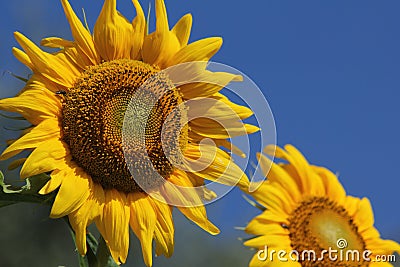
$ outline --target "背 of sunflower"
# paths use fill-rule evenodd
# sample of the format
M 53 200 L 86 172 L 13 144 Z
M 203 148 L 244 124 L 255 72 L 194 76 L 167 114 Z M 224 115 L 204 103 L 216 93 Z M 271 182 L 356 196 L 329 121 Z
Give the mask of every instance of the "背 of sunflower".
M 251 203 L 261 209 L 262 213 L 251 220 L 245 228 L 245 232 L 254 236 L 244 242 L 244 245 L 254 248 L 258 251 L 249 263 L 250 267 L 261 266 L 334 266 L 392 266 L 390 263 L 378 260 L 400 251 L 400 245 L 392 240 L 383 240 L 374 226 L 374 218 L 371 204 L 367 198 L 361 199 L 347 195 L 336 175 L 324 167 L 310 165 L 302 154 L 294 146 L 288 145 L 284 149 L 273 146 L 267 146 L 264 150 L 265 154 L 259 153 L 257 157 L 264 174 L 267 178 L 251 195 L 257 202 Z M 272 161 L 268 156 L 273 155 L 275 150 L 275 157 L 284 161 L 277 163 Z
M 205 64 L 200 64 L 204 68 L 196 68 L 195 75 L 217 82 L 213 83 L 195 82 L 174 87 L 167 75 L 156 75 L 162 70 L 181 63 L 197 61 L 206 62 L 221 48 L 222 38 L 212 37 L 188 43 L 192 22 L 191 14 L 184 15 L 170 30 L 164 0 L 156 0 L 155 6 L 156 22 L 155 32 L 148 33 L 148 23 L 138 0 L 133 0 L 136 16 L 131 23 L 116 10 L 116 0 L 105 1 L 92 33 L 75 14 L 68 0 L 62 0 L 62 5 L 71 29 L 73 40 L 53 37 L 43 39 L 40 45 L 58 49 L 53 53 L 45 52 L 21 33 L 15 33 L 15 37 L 23 50 L 12 48 L 17 59 L 31 69 L 33 73 L 23 89 L 15 97 L 0 100 L 0 110 L 19 113 L 33 126 L 9 146 L 1 155 L 1 160 L 9 159 L 28 149 L 30 153 L 26 159 L 16 159 L 15 164 L 21 163 L 21 179 L 43 173 L 50 173 L 50 179 L 40 191 L 41 195 L 57 191 L 50 216 L 56 218 L 67 216 L 75 232 L 78 251 L 83 255 L 87 252 L 86 234 L 88 224 L 95 223 L 106 243 L 114 260 L 118 263 L 125 263 L 128 252 L 130 227 L 141 242 L 144 260 L 147 266 L 152 266 L 152 251 L 154 239 L 156 255 L 163 254 L 168 257 L 173 253 L 174 235 L 174 226 L 171 212 L 174 207 L 167 198 L 178 199 L 188 199 L 197 203 L 215 197 L 215 193 L 205 188 L 200 193 L 191 189 L 205 184 L 205 180 L 248 187 L 248 178 L 240 168 L 232 162 L 231 155 L 220 147 L 238 151 L 228 140 L 233 135 L 244 135 L 258 131 L 258 127 L 243 123 L 239 127 L 236 120 L 242 120 L 252 115 L 251 109 L 233 103 L 219 91 L 231 81 L 240 81 L 241 77 L 232 73 L 207 71 Z M 150 95 L 162 93 L 147 118 L 132 118 L 131 126 L 137 123 L 142 127 L 145 119 L 145 153 L 135 146 L 135 130 L 130 136 L 133 141 L 128 144 L 129 155 L 134 158 L 135 174 L 142 177 L 133 177 L 124 158 L 125 152 L 122 143 L 122 128 L 126 111 L 133 95 L 150 77 L 154 77 L 146 87 Z M 178 110 L 166 128 L 166 138 L 179 139 L 171 150 L 178 150 L 186 158 L 194 161 L 208 154 L 210 164 L 201 170 L 193 172 L 179 168 L 170 162 L 160 145 L 161 129 L 169 114 Z M 163 195 L 165 202 L 151 197 L 136 183 L 137 179 L 146 180 L 149 169 L 154 169 L 167 182 L 153 185 L 160 189 L 165 184 L 172 184 L 186 188 L 183 194 L 178 190 Z M 211 234 L 218 234 L 220 230 L 208 220 L 204 205 L 177 206 L 186 217 Z M 215 112 L 211 105 L 207 110 L 207 118 L 201 117 L 185 122 L 189 112 L 197 107 L 178 108 L 187 101 L 198 97 L 216 99 Z M 212 140 L 215 146 L 201 145 L 204 138 Z M 140 111 L 147 102 L 132 104 Z M 153 181 L 149 176 L 150 187 Z

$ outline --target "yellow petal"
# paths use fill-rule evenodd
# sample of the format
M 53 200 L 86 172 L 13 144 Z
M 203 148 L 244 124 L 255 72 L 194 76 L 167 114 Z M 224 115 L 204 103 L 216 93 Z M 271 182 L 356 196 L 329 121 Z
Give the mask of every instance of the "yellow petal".
M 131 59 L 141 60 L 141 53 L 145 35 L 146 33 L 146 21 L 143 10 L 138 0 L 132 0 L 136 10 L 137 15 L 136 16 L 132 22 L 133 33 L 132 40 L 132 44 L 133 44 L 131 52 Z
M 86 70 L 87 66 L 87 62 L 85 62 L 78 50 L 74 47 L 68 47 L 59 52 L 59 53 L 63 53 L 68 61 L 73 63 L 77 67 L 80 72 L 84 72 Z
M 55 48 L 63 48 L 72 47 L 74 46 L 74 42 L 57 37 L 49 37 L 41 40 L 41 45 L 46 47 Z
M 217 146 L 219 147 L 223 147 L 231 151 L 235 154 L 243 158 L 247 157 L 246 156 L 246 154 L 238 147 L 227 140 L 225 139 L 215 139 L 214 141 Z
M 290 145 L 286 145 L 285 148 L 290 155 L 290 159 L 292 164 L 294 165 L 297 170 L 299 175 L 302 179 L 304 193 L 308 193 L 315 196 L 325 196 L 325 188 L 320 177 L 313 172 L 309 164 L 305 158 L 295 147 Z
M 164 1 L 165 0 L 155 0 L 155 4 L 156 20 L 156 31 L 162 33 L 167 32 L 169 31 L 169 27 L 167 14 L 166 7 Z
M 276 182 L 272 182 L 267 180 L 260 185 L 257 190 L 251 193 L 252 196 L 265 207 L 270 210 L 279 213 L 287 215 L 291 214 L 295 207 L 296 207 L 296 203 L 291 196 L 291 192 L 284 189 L 281 185 Z
M 68 1 L 69 0 L 61 0 L 64 10 L 66 16 L 70 25 L 72 35 L 77 45 L 77 48 L 81 55 L 85 55 L 84 58 L 88 65 L 96 65 L 100 62 L 100 58 L 96 51 L 92 36 L 88 30 L 84 26 L 80 20 L 79 20 Z
M 197 190 L 195 189 L 184 171 L 177 169 L 170 176 L 167 182 L 163 184 L 157 192 L 154 192 L 154 196 L 158 201 L 162 201 L 165 199 L 168 204 L 176 206 L 202 206 L 203 202 L 200 197 L 202 193 L 201 190 Z
M 64 161 L 66 157 L 69 153 L 67 146 L 63 142 L 58 139 L 51 139 L 39 145 L 29 156 L 25 162 L 21 170 L 20 174 L 21 178 L 25 178 L 47 172 L 56 169 L 59 164 Z
M 210 97 L 217 100 L 217 101 L 221 101 L 224 105 L 226 105 L 236 113 L 241 120 L 245 119 L 253 115 L 253 111 L 249 108 L 248 107 L 233 103 L 225 96 L 220 93 L 217 93 L 214 95 Z M 237 79 L 239 79 L 242 77 L 241 76 L 234 75 L 232 82 L 233 81 L 241 81 Z
M 168 62 L 169 58 L 173 56 L 179 49 L 179 43 L 175 35 L 170 32 L 163 33 L 155 32 L 146 36 L 143 43 L 142 55 L 143 61 L 149 64 L 153 64 L 158 66 L 162 68 L 169 66 L 166 62 Z
M 248 178 L 245 174 L 224 151 L 216 147 L 203 144 L 199 146 L 193 145 L 188 145 L 185 151 L 186 164 L 187 170 L 192 170 L 192 174 L 211 181 L 231 186 L 239 185 L 238 186 L 243 189 L 248 188 L 249 184 Z
M 216 235 L 220 233 L 220 230 L 213 224 L 207 219 L 205 208 L 204 206 L 199 206 L 197 207 L 178 207 L 179 210 L 189 219 L 195 223 L 204 230 L 209 233 L 213 235 Z
M 15 38 L 25 51 L 34 66 L 34 69 L 41 73 L 45 77 L 50 80 L 67 88 L 72 87 L 76 78 L 80 73 L 74 65 L 66 59 L 64 54 L 60 53 L 56 55 L 50 54 L 43 51 L 27 38 L 20 33 L 16 32 L 15 34 Z
M 153 235 L 155 230 L 156 220 L 156 213 L 154 209 L 153 200 L 147 195 L 143 193 L 138 192 L 136 193 L 132 193 L 128 195 L 128 202 L 130 205 L 130 210 L 131 214 L 130 219 L 130 224 L 133 231 L 140 241 L 141 243 L 143 256 L 146 266 L 152 266 L 152 245 Z
M 279 165 L 274 163 L 268 158 L 264 155 L 260 153 L 257 153 L 257 158 L 259 162 L 262 172 L 267 176 L 270 181 L 275 182 L 279 184 L 289 192 L 293 200 L 297 202 L 301 200 L 301 194 L 297 185 L 294 181 L 292 177 L 287 174 Z
M 12 51 L 14 55 L 18 60 L 29 68 L 33 71 L 34 71 L 34 66 L 32 62 L 27 54 L 21 50 L 13 46 Z
M 206 70 L 204 70 L 199 73 L 197 73 L 191 77 L 186 77 L 191 79 L 185 82 L 187 83 L 180 86 L 179 85 L 179 89 L 182 93 L 185 99 L 191 99 L 197 97 L 208 97 L 213 96 L 230 83 L 230 82 L 240 80 L 240 76 L 234 74 L 223 72 L 213 72 Z M 222 95 L 217 99 L 228 103 L 227 99 L 222 97 Z
M 201 190 L 200 197 L 202 200 L 209 201 L 215 199 L 217 196 L 217 194 L 213 191 L 209 189 L 205 186 L 204 178 L 201 177 L 196 175 L 195 173 L 187 172 L 185 173 L 190 181 L 190 182 L 193 187 L 199 187 L 195 189 L 197 190 L 199 189 Z
M 258 225 L 262 230 L 264 225 L 267 225 L 273 223 L 281 226 L 282 225 L 289 225 L 288 217 L 284 215 L 273 211 L 271 210 L 265 210 L 263 213 L 255 217 L 249 224 L 254 224 L 254 226 Z M 257 235 L 263 234 L 256 229 L 257 228 L 251 227 L 246 227 L 246 232 L 250 234 Z
M 186 102 L 187 107 L 189 108 L 188 113 L 188 118 L 190 118 L 190 122 L 191 130 L 196 133 L 203 136 L 219 139 L 224 139 L 256 132 L 260 129 L 255 126 L 243 123 L 238 114 L 228 105 L 222 101 L 219 101 L 215 99 L 207 98 L 197 98 Z
M 175 34 L 172 33 L 169 29 L 168 20 L 165 5 L 163 0 L 156 0 L 156 6 L 155 4 L 156 14 L 156 31 L 146 36 L 144 40 L 142 54 L 143 61 L 149 64 L 154 64 L 159 66 L 162 68 L 166 67 L 169 60 L 180 48 L 179 42 Z
M 104 228 L 105 240 L 110 250 L 111 255 L 117 263 L 125 263 L 127 257 L 129 245 L 129 228 L 130 212 L 129 207 L 127 204 L 125 193 L 121 193 L 114 189 L 110 190 L 105 190 L 105 199 L 104 212 L 102 222 Z
M 239 115 L 228 105 L 224 102 L 216 99 L 203 97 L 202 98 L 198 98 L 190 100 L 187 104 L 189 107 L 189 111 L 188 116 L 191 118 L 202 117 L 207 118 L 211 118 L 220 121 L 229 120 L 233 119 L 240 120 Z
M 393 267 L 393 265 L 392 264 L 388 262 L 384 262 L 380 261 L 374 262 L 373 261 L 367 266 L 370 267 Z M 373 257 L 372 260 L 374 260 Z
M 370 202 L 367 198 L 363 198 L 360 202 L 358 211 L 357 212 L 353 217 L 354 217 L 354 221 L 358 228 L 358 231 L 362 232 L 363 231 L 372 226 L 373 226 L 374 222 L 374 216 Z
M 4 160 L 16 155 L 26 149 L 36 148 L 44 142 L 50 139 L 60 138 L 60 132 L 58 126 L 58 121 L 48 119 L 42 122 L 26 134 L 13 143 L 4 151 L 0 157 L 0 160 Z
M 395 252 L 400 253 L 400 244 L 392 240 L 376 239 L 376 240 L 368 242 L 367 247 L 367 249 L 371 250 L 373 253 L 373 255 L 390 255 L 394 253 Z
M 253 257 L 249 264 L 249 267 L 302 267 L 301 263 L 291 259 L 288 253 L 293 250 L 290 246 L 286 247 L 279 246 L 275 247 L 270 247 L 268 246 L 266 251 L 265 248 L 266 247 L 262 247 L 263 251 L 261 252 L 257 251 L 257 252 Z M 281 249 L 287 253 L 285 255 L 281 255 L 279 256 L 283 259 L 281 260 L 278 259 L 278 253 Z M 263 254 L 266 252 L 267 254 L 268 255 Z M 264 257 L 266 257 L 265 261 Z M 261 260 L 259 258 L 260 256 Z M 294 257 L 296 256 L 291 256 Z
M 23 93 L 16 97 L 3 99 L 0 99 L 0 109 L 6 111 L 19 113 L 23 116 L 30 122 L 34 125 L 36 125 L 46 119 L 55 118 L 59 118 L 61 111 L 61 105 L 60 100 L 56 98 L 52 92 L 43 88 L 40 90 L 25 90 Z
M 275 248 L 283 249 L 289 247 L 290 247 L 290 241 L 289 237 L 285 235 L 281 235 L 269 236 L 262 235 L 251 239 L 244 242 L 244 245 L 247 246 L 259 248 L 263 248 L 266 244 L 269 248 L 277 247 Z
M 159 201 L 155 200 L 154 201 L 156 209 L 157 218 L 155 230 L 154 235 L 156 246 L 156 255 L 158 256 L 162 254 L 167 257 L 171 257 L 173 253 L 174 249 L 174 226 L 172 218 L 172 209 L 169 205 Z
M 313 166 L 311 166 L 314 171 L 320 176 L 323 181 L 323 183 L 325 186 L 325 190 L 328 196 L 340 205 L 344 205 L 344 204 L 346 197 L 346 193 L 343 187 L 339 181 L 337 177 L 337 176 L 327 169 L 323 167 Z
M 360 199 L 355 197 L 350 196 L 346 196 L 345 205 L 347 213 L 348 211 L 349 216 L 353 217 L 358 212 L 360 204 Z
M 184 187 L 185 190 L 180 192 L 176 191 L 172 191 L 171 189 L 167 188 L 167 197 L 174 200 L 178 199 L 182 201 L 183 204 L 189 204 L 184 206 L 178 206 L 178 209 L 189 219 L 195 223 L 204 230 L 214 235 L 218 234 L 220 232 L 218 228 L 209 221 L 206 214 L 206 208 L 202 205 L 197 204 L 201 202 L 198 193 L 193 190 L 190 190 L 190 182 L 184 173 L 180 171 L 175 171 L 173 175 L 169 179 L 170 181 L 179 186 Z M 165 185 L 169 185 L 169 183 L 165 183 Z M 199 206 L 193 206 L 197 205 Z
M 39 73 L 33 73 L 33 74 L 29 80 L 26 85 L 17 95 L 18 96 L 28 91 L 35 90 L 38 92 L 48 91 L 49 93 L 50 94 L 46 94 L 46 98 L 48 97 L 61 105 L 60 101 L 60 97 L 54 93 L 60 90 L 60 86 L 57 84 L 49 80 Z
M 266 236 L 282 235 L 286 236 L 288 239 L 290 233 L 288 229 L 283 228 L 282 225 L 275 223 L 263 223 L 258 220 L 253 219 L 246 227 L 245 231 L 254 235 L 268 235 Z
M 94 183 L 90 183 L 90 189 L 89 187 L 90 194 L 88 198 L 85 202 L 80 208 L 73 212 L 69 214 L 69 221 L 71 225 L 75 232 L 76 239 L 76 243 L 78 250 L 81 255 L 85 255 L 87 251 L 86 238 L 87 231 L 86 229 L 89 224 L 103 213 L 103 209 L 105 200 L 104 191 L 100 184 Z
M 203 39 L 192 43 L 184 47 L 180 50 L 169 60 L 168 64 L 169 66 L 178 64 L 180 63 L 198 61 L 209 61 L 212 56 L 219 50 L 222 45 L 222 38 L 218 37 L 211 37 L 209 38 Z
M 116 0 L 105 0 L 102 10 L 98 18 L 94 28 L 94 40 L 102 59 L 108 61 L 119 59 L 130 58 L 132 43 L 133 29 L 131 23 L 116 10 Z
M 375 227 L 370 227 L 364 230 L 365 231 L 360 232 L 362 235 L 363 239 L 366 243 L 370 240 L 373 240 L 380 237 L 380 234 Z
M 80 168 L 76 166 L 72 165 L 70 169 L 64 178 L 62 182 L 54 202 L 51 210 L 50 217 L 55 218 L 59 218 L 65 216 L 74 211 L 78 209 L 87 199 L 90 193 L 89 188 L 89 181 L 90 177 Z
M 266 261 L 262 261 L 260 260 L 258 254 L 258 250 L 257 252 L 252 258 L 249 263 L 249 267 L 266 267 L 268 266 L 268 262 Z
M 286 145 L 285 150 L 279 147 L 271 146 L 265 147 L 264 151 L 266 154 L 273 155 L 278 158 L 283 159 L 289 162 L 289 164 L 282 164 L 281 166 L 293 179 L 297 184 L 300 191 L 304 194 L 309 194 L 315 196 L 325 196 L 325 188 L 321 178 L 312 171 L 309 164 L 302 154 L 294 147 L 290 145 Z
M 60 170 L 58 169 L 52 172 L 50 176 L 51 177 L 49 181 L 43 186 L 39 192 L 39 194 L 43 194 L 42 195 L 51 193 L 59 187 L 64 179 L 69 176 L 69 171 L 65 169 Z
M 246 154 L 238 147 L 230 142 L 229 140 L 225 139 L 213 139 L 213 141 L 217 147 L 222 147 L 227 149 L 227 150 L 232 152 L 232 153 L 244 158 L 246 157 Z M 192 131 L 191 130 L 188 134 L 188 138 L 189 142 L 194 143 L 199 143 L 207 137 L 202 136 Z M 225 152 L 228 154 L 229 154 L 229 152 Z
M 207 137 L 218 139 L 223 139 L 236 137 L 253 133 L 258 132 L 260 129 L 256 126 L 249 124 L 245 124 L 240 121 L 232 119 L 228 119 L 222 120 L 218 124 L 218 118 L 211 119 L 205 118 L 198 118 L 190 121 L 191 130 L 197 134 Z M 224 126 L 222 124 L 223 122 Z
M 181 47 L 186 46 L 189 40 L 190 35 L 192 26 L 192 15 L 190 14 L 186 14 L 176 23 L 172 30 L 172 31 L 176 36 L 181 46 Z

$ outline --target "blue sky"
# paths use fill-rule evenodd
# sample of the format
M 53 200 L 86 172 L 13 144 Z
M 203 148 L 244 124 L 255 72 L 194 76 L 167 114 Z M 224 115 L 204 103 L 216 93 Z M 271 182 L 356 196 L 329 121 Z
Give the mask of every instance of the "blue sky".
M 376 226 L 384 237 L 400 241 L 400 214 L 398 210 L 400 182 L 399 172 L 400 130 L 399 120 L 400 110 L 400 30 L 399 1 L 389 0 L 384 1 L 352 0 L 321 1 L 311 0 L 304 1 L 286 0 L 247 1 L 212 0 L 194 1 L 166 0 L 171 26 L 183 15 L 190 12 L 194 16 L 191 41 L 210 36 L 223 36 L 224 46 L 212 60 L 232 66 L 242 71 L 255 81 L 265 94 L 275 118 L 279 146 L 290 143 L 298 147 L 312 163 L 325 166 L 340 174 L 340 179 L 349 194 L 370 199 L 374 209 Z M 38 43 L 42 37 L 53 36 L 71 37 L 59 2 L 52 0 L 36 0 L 34 5 L 29 0 L 1 1 L 0 7 L 4 14 L 0 19 L 0 68 L 2 72 L 10 71 L 25 77 L 29 72 L 11 55 L 11 47 L 17 45 L 12 34 L 17 29 Z M 233 229 L 234 226 L 242 226 L 257 213 L 243 199 L 240 192 L 235 191 L 209 207 L 209 216 L 222 230 L 221 241 L 241 243 L 235 238 L 244 234 Z M 98 0 L 70 0 L 77 13 L 83 7 L 88 18 L 89 26 L 93 27 L 102 2 Z M 12 96 L 23 85 L 5 73 L 0 80 L 0 97 Z M 130 1 L 120 0 L 118 4 L 121 12 L 129 18 L 133 18 L 134 10 Z M 211 247 L 216 238 L 204 237 Z M 144 10 L 148 6 L 149 0 L 142 0 Z M 186 222 L 185 230 L 196 227 Z M 5 131 L 1 128 L 0 136 L 6 136 Z

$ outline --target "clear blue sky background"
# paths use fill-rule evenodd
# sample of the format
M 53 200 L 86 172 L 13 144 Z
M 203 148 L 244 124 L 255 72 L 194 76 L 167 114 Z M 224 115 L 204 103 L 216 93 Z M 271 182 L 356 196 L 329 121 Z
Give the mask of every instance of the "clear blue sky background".
M 244 72 L 258 84 L 268 100 L 275 117 L 279 145 L 290 143 L 296 145 L 312 163 L 325 166 L 338 173 L 348 193 L 360 197 L 369 197 L 374 208 L 376 225 L 383 237 L 400 241 L 400 216 L 399 207 L 400 177 L 399 173 L 400 129 L 399 123 L 400 107 L 400 2 L 393 0 L 378 1 L 362 0 L 308 1 L 286 0 L 245 1 L 217 0 L 166 0 L 171 25 L 188 12 L 192 13 L 194 20 L 191 41 L 210 36 L 222 36 L 224 40 L 223 48 L 212 60 L 230 65 Z M 12 57 L 11 47 L 17 45 L 12 34 L 17 29 L 38 43 L 42 37 L 59 36 L 70 38 L 70 32 L 59 1 L 50 0 L 15 0 L 0 2 L 0 70 L 13 72 L 25 77 L 30 72 Z M 159 266 L 186 266 L 177 264 L 186 256 L 181 251 L 201 240 L 208 251 L 226 246 L 234 253 L 245 249 L 236 238 L 245 235 L 232 227 L 242 226 L 257 213 L 243 199 L 240 192 L 236 190 L 216 203 L 209 206 L 209 216 L 223 231 L 219 238 L 209 237 L 178 215 L 176 255 L 169 261 L 162 261 Z M 85 10 L 89 24 L 92 29 L 103 2 L 99 0 L 71 0 L 72 5 L 80 15 L 82 6 Z M 0 97 L 7 97 L 15 94 L 22 84 L 5 73 L 0 80 Z M 134 10 L 130 0 L 120 0 L 118 4 L 121 12 L 129 18 L 133 18 Z M 243 264 L 249 260 L 251 252 L 247 252 L 242 260 Z M 197 266 L 203 266 L 198 256 L 195 262 L 187 260 Z M 142 0 L 143 8 L 147 9 L 149 0 Z M 1 128 L 0 133 L 2 141 L 7 134 Z M 203 255 L 203 258 L 218 257 L 217 253 L 213 256 Z

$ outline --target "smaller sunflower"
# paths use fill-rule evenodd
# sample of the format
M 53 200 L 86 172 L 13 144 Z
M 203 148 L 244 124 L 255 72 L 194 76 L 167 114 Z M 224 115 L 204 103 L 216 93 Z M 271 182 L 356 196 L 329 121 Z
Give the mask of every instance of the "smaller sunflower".
M 370 202 L 366 197 L 361 199 L 347 195 L 335 174 L 325 168 L 309 164 L 302 154 L 294 146 L 288 145 L 284 149 L 267 146 L 264 151 L 267 155 L 273 155 L 275 150 L 275 156 L 289 163 L 275 163 L 261 153 L 257 155 L 261 167 L 268 180 L 262 181 L 258 189 L 251 194 L 260 205 L 263 213 L 252 219 L 245 229 L 246 233 L 257 236 L 244 241 L 244 245 L 254 248 L 259 249 L 250 262 L 249 267 L 264 266 L 291 266 L 296 267 L 305 266 L 309 267 L 318 266 L 367 266 L 374 267 L 393 266 L 389 263 L 381 261 L 382 255 L 387 256 L 400 251 L 400 245 L 394 241 L 381 239 L 379 233 L 374 226 L 374 217 Z M 278 254 L 270 255 L 274 251 Z

